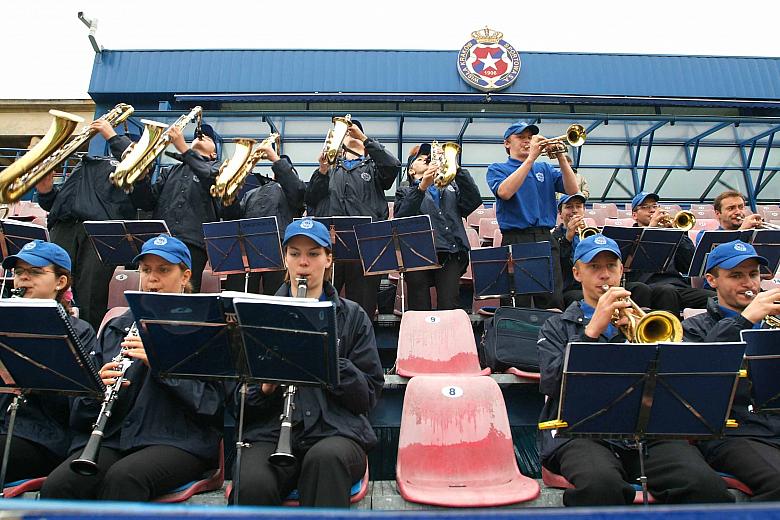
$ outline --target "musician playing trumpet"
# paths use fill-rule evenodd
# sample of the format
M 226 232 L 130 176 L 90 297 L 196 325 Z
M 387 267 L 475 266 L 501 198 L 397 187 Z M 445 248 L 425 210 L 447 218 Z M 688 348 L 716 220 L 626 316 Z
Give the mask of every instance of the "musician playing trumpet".
M 434 286 L 437 292 L 437 310 L 454 309 L 460 307 L 459 280 L 467 269 L 469 244 L 461 219 L 466 217 L 481 205 L 482 201 L 479 190 L 467 169 L 458 166 L 454 179 L 445 186 L 437 187 L 434 183 L 434 178 L 443 165 L 431 160 L 431 144 L 423 143 L 411 149 L 407 164 L 408 186 L 400 186 L 395 193 L 394 217 L 405 217 L 427 214 L 431 220 L 440 269 L 406 273 L 409 310 L 431 310 L 431 304 L 429 287 Z
M 214 382 L 161 378 L 151 372 L 142 339 L 129 333 L 134 322 L 133 314 L 129 311 L 107 322 L 101 333 L 93 360 L 100 368 L 100 376 L 107 386 L 113 385 L 121 374 L 114 359 L 121 353 L 133 361 L 123 376 L 127 380 L 119 395 L 107 424 L 97 455 L 94 475 L 78 474 L 71 468 L 71 461 L 82 458 L 82 452 L 101 408 L 101 401 L 89 398 L 77 398 L 72 401 L 70 426 L 73 437 L 68 458 L 49 475 L 41 491 L 41 497 L 48 498 L 149 501 L 193 480 L 199 480 L 206 471 L 217 467 L 224 398 L 223 385 Z M 138 257 L 142 290 L 148 292 L 180 293 L 190 292 L 191 260 L 187 246 L 176 238 L 161 235 L 145 242 Z
M 289 282 L 282 286 L 276 296 L 296 296 L 295 279 L 306 278 L 306 296 L 332 302 L 335 307 L 338 339 L 340 385 L 329 390 L 312 387 L 297 388 L 292 419 L 290 448 L 295 459 L 290 466 L 273 466 L 268 457 L 276 451 L 280 433 L 280 413 L 283 409 L 283 388 L 276 384 L 266 383 L 249 387 L 244 438 L 252 447 L 242 452 L 239 499 L 241 505 L 279 505 L 293 489 L 299 489 L 301 506 L 334 507 L 349 507 L 350 489 L 364 475 L 366 468 L 366 452 L 378 442 L 366 415 L 376 404 L 385 382 L 370 319 L 358 304 L 340 297 L 327 278 L 333 259 L 329 230 L 322 224 L 307 218 L 290 223 L 285 232 L 283 244 Z M 233 503 L 234 489 L 228 501 Z
M 627 298 L 632 294 L 619 286 L 623 270 L 619 246 L 611 239 L 598 234 L 580 241 L 574 252 L 574 277 L 582 284 L 583 298 L 570 304 L 563 313 L 549 318 L 541 328 L 538 342 L 541 378 L 540 389 L 547 397 L 539 422 L 557 418 L 566 347 L 569 343 L 578 341 L 606 343 L 623 343 L 626 339 L 620 330 L 628 321 L 623 311 L 631 305 Z M 567 479 L 575 487 L 564 490 L 563 501 L 565 506 L 612 505 L 632 504 L 636 491 L 631 483 L 640 475 L 637 449 L 622 441 L 605 441 L 582 438 L 568 439 L 552 435 L 548 429 L 542 432 L 540 457 L 543 466 Z M 650 492 L 658 501 L 666 503 L 722 502 L 734 501 L 721 479 L 706 463 L 696 448 L 681 439 L 648 442 L 645 468 Z M 615 322 L 616 311 L 622 316 Z

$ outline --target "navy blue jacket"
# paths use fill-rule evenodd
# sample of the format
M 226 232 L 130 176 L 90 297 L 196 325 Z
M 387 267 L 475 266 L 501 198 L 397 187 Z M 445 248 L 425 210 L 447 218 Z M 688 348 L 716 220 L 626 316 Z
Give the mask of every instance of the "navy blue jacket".
M 69 412 L 69 402 L 67 397 L 50 394 L 31 394 L 26 397 L 26 402 L 20 405 L 17 413 L 13 436 L 30 441 L 43 446 L 58 457 L 63 459 L 67 456 L 71 438 L 68 430 Z M 97 343 L 94 331 L 89 323 L 74 317 L 70 317 L 71 323 L 85 352 L 92 353 L 96 347 Z M 0 410 L 5 411 L 13 400 L 13 396 L 9 394 L 0 394 Z M 10 413 L 4 413 L 0 430 L 1 434 L 7 434 Z
M 340 385 L 331 390 L 305 386 L 297 389 L 293 419 L 292 444 L 294 449 L 308 447 L 320 440 L 335 435 L 350 438 L 367 450 L 376 444 L 377 439 L 367 416 L 377 403 L 384 384 L 384 378 L 371 321 L 359 305 L 354 302 L 339 297 L 332 285 L 326 283 L 324 291 L 336 307 L 336 319 L 338 339 Z M 262 393 L 258 385 L 250 385 L 247 397 L 244 439 L 250 442 L 277 442 L 280 428 L 280 416 L 283 406 L 283 388 L 279 388 L 269 396 Z M 277 291 L 277 296 L 289 296 L 290 286 L 286 283 Z
M 134 361 L 125 375 L 131 382 L 130 386 L 122 388 L 107 427 L 102 446 L 127 451 L 153 445 L 165 445 L 177 447 L 207 461 L 216 461 L 223 422 L 224 396 L 223 386 L 218 383 L 179 379 L 159 379 L 141 361 Z M 121 344 L 134 320 L 130 311 L 108 322 L 100 336 L 93 360 L 97 367 L 101 367 L 119 353 Z M 77 398 L 72 400 L 70 424 L 73 435 L 71 451 L 82 448 L 86 443 L 98 414 L 101 402 L 95 399 Z
M 430 216 L 432 226 L 434 230 L 435 243 L 437 251 L 453 253 L 470 250 L 467 236 L 461 219 L 466 217 L 481 205 L 482 201 L 479 190 L 467 169 L 458 168 L 455 178 L 446 188 L 440 191 L 440 203 L 438 207 L 429 192 L 418 190 L 419 182 L 412 186 L 399 187 L 395 194 L 394 217 L 398 218 L 426 214 Z

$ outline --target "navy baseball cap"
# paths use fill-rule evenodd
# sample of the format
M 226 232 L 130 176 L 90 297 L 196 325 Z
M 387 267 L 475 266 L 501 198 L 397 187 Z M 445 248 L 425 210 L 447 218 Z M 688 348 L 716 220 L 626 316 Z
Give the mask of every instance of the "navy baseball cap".
M 575 250 L 573 257 L 573 262 L 581 261 L 585 263 L 590 262 L 599 252 L 608 251 L 616 255 L 618 259 L 622 259 L 619 247 L 614 240 L 601 234 L 596 234 L 584 239 L 580 241 Z
M 525 129 L 530 129 L 533 135 L 539 134 L 539 128 L 535 125 L 522 121 L 517 121 L 511 125 L 507 128 L 504 134 L 504 140 L 508 139 L 510 135 L 522 133 Z
M 714 248 L 710 253 L 707 260 L 706 267 L 707 272 L 716 267 L 727 269 L 731 269 L 743 262 L 750 259 L 757 259 L 760 265 L 768 266 L 768 261 L 765 257 L 758 255 L 754 247 L 750 244 L 737 240 L 721 244 Z
M 580 199 L 584 204 L 587 199 L 583 193 L 578 192 L 569 196 L 565 194 L 561 196 L 559 200 L 557 206 L 560 213 L 562 205 L 574 199 Z
M 282 245 L 285 246 L 292 237 L 301 235 L 309 238 L 319 245 L 328 249 L 332 249 L 331 237 L 329 232 L 325 225 L 309 218 L 304 218 L 299 220 L 295 220 L 291 223 L 286 228 Z
M 143 245 L 140 254 L 133 259 L 133 262 L 137 262 L 144 256 L 148 254 L 156 255 L 173 264 L 184 263 L 190 270 L 192 266 L 191 254 L 185 244 L 177 238 L 166 235 L 160 235 L 146 241 Z
M 9 269 L 14 267 L 19 259 L 35 267 L 44 267 L 51 264 L 56 265 L 70 272 L 72 266 L 70 257 L 64 249 L 56 244 L 40 240 L 35 240 L 24 245 L 17 254 L 8 256 L 3 261 L 1 266 L 5 269 Z
M 410 151 L 410 154 L 407 161 L 407 172 L 409 173 L 410 168 L 412 163 L 420 156 L 430 156 L 431 152 L 431 143 L 423 143 L 418 146 L 413 147 Z
M 350 119 L 351 123 L 355 125 L 359 128 L 361 132 L 364 132 L 362 124 L 359 120 L 355 119 Z
M 211 139 L 216 144 L 218 140 L 218 135 L 212 126 L 208 124 L 202 123 L 200 128 L 203 134 Z M 197 126 L 193 134 L 193 140 L 198 138 L 197 131 Z
M 632 210 L 636 209 L 640 205 L 648 198 L 652 197 L 657 203 L 660 199 L 656 193 L 650 192 L 644 192 L 644 191 L 637 194 L 632 200 Z

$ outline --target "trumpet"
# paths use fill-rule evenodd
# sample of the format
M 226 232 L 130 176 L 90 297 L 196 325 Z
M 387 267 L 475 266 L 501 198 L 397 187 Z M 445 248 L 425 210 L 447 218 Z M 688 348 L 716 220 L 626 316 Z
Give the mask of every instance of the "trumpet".
M 248 176 L 258 162 L 266 157 L 266 152 L 262 149 L 274 143 L 278 151 L 280 144 L 280 137 L 278 133 L 272 133 L 263 140 L 252 152 L 252 148 L 256 142 L 254 139 L 243 138 L 236 140 L 236 148 L 232 157 L 224 161 L 220 167 L 215 183 L 210 187 L 210 193 L 212 197 L 221 199 L 224 206 L 228 206 L 232 204 Z
M 776 329 L 780 328 L 780 317 L 775 315 L 766 315 L 762 321 L 763 324 L 768 328 Z M 750 290 L 744 292 L 745 296 L 752 299 L 756 296 L 754 292 Z M 774 303 L 779 303 L 778 301 Z
M 71 138 L 78 124 L 83 123 L 83 118 L 69 113 L 56 110 L 48 111 L 54 118 L 49 129 L 42 139 L 23 156 L 5 169 L 0 175 L 0 203 L 13 203 L 19 200 L 49 173 L 98 132 L 88 126 Z M 108 121 L 113 127 L 125 121 L 134 111 L 131 105 L 119 103 L 111 110 L 99 118 Z
M 587 226 L 583 219 L 577 228 L 577 232 L 580 239 L 581 240 L 600 233 L 602 231 L 598 227 L 592 226 Z
M 614 325 L 624 316 L 628 318 L 628 324 L 617 327 L 631 343 L 681 342 L 683 338 L 683 330 L 679 318 L 667 311 L 658 311 L 644 312 L 630 297 L 625 299 L 632 305 L 622 310 L 616 310 L 612 320 Z M 601 286 L 606 291 L 610 289 L 609 285 Z
M 667 214 L 660 218 L 658 222 L 662 227 L 671 227 L 687 231 L 691 230 L 695 226 L 696 218 L 692 212 L 685 210 L 681 210 L 674 215 L 674 217 Z
M 761 229 L 763 229 L 780 230 L 780 225 L 774 224 L 767 222 L 765 222 L 762 217 L 759 227 Z M 741 225 L 745 218 L 745 217 L 741 215 L 737 217 L 738 223 Z
M 141 120 L 145 128 L 140 140 L 129 148 L 124 157 L 109 178 L 112 183 L 128 193 L 132 191 L 135 184 L 146 176 L 149 167 L 156 158 L 170 143 L 170 129 L 175 127 L 183 130 L 193 119 L 197 118 L 199 128 L 202 117 L 202 110 L 201 106 L 196 106 L 189 113 L 178 118 L 174 123 L 169 126 L 163 123 L 145 119 Z
M 558 137 L 543 139 L 539 144 L 544 148 L 542 153 L 551 159 L 555 159 L 561 154 L 565 154 L 567 150 L 566 146 L 579 147 L 583 145 L 586 139 L 587 135 L 585 128 L 579 124 L 572 124 L 567 129 L 566 133 Z
M 449 142 L 440 145 L 435 139 L 431 145 L 431 149 L 430 162 L 439 166 L 434 178 L 434 185 L 439 188 L 443 188 L 450 184 L 457 174 L 458 164 L 457 158 L 460 151 L 460 147 L 457 143 Z
M 343 117 L 333 117 L 332 121 L 334 125 L 328 132 L 323 147 L 323 151 L 326 155 L 329 164 L 334 164 L 341 153 L 342 146 L 348 130 L 352 124 L 351 119 L 351 114 L 347 114 Z

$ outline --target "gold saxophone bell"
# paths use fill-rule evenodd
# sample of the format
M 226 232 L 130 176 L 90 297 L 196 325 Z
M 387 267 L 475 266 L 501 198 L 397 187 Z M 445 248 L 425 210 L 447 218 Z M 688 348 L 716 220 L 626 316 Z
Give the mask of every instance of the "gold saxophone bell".
M 628 318 L 628 324 L 617 327 L 631 343 L 681 342 L 683 338 L 683 330 L 680 320 L 673 314 L 667 311 L 658 311 L 644 312 L 632 299 L 626 298 L 631 306 L 625 309 L 616 311 L 612 321 L 615 323 L 624 316 Z M 605 290 L 609 290 L 609 286 L 604 285 Z
M 689 231 L 695 226 L 696 220 L 695 216 L 691 211 L 683 210 L 676 213 L 673 217 L 666 215 L 659 220 L 659 224 L 661 224 L 685 231 Z
M 431 149 L 430 162 L 438 165 L 438 169 L 434 178 L 434 185 L 439 188 L 443 188 L 450 184 L 454 179 L 456 175 L 458 167 L 458 155 L 460 151 L 460 146 L 452 142 L 447 142 L 443 144 L 439 144 L 435 139 L 431 145 Z
M 329 164 L 334 164 L 341 153 L 342 146 L 348 130 L 352 124 L 351 119 L 351 114 L 347 114 L 343 117 L 333 117 L 332 121 L 334 125 L 328 132 L 323 147 L 323 151 L 326 155 Z
M 244 138 L 237 139 L 235 151 L 231 157 L 223 162 L 219 170 L 215 183 L 210 189 L 211 197 L 220 198 L 224 207 L 232 204 L 245 182 L 247 177 L 258 162 L 266 157 L 266 151 L 261 149 L 273 144 L 277 145 L 275 149 L 279 150 L 280 144 L 280 134 L 272 133 L 252 151 L 256 142 L 254 139 Z
M 566 145 L 574 147 L 581 147 L 585 142 L 587 135 L 585 128 L 579 124 L 572 124 L 567 129 L 566 133 L 557 137 L 545 139 L 540 142 L 540 146 L 542 146 L 544 154 L 551 159 L 555 159 L 560 154 L 567 153 Z

